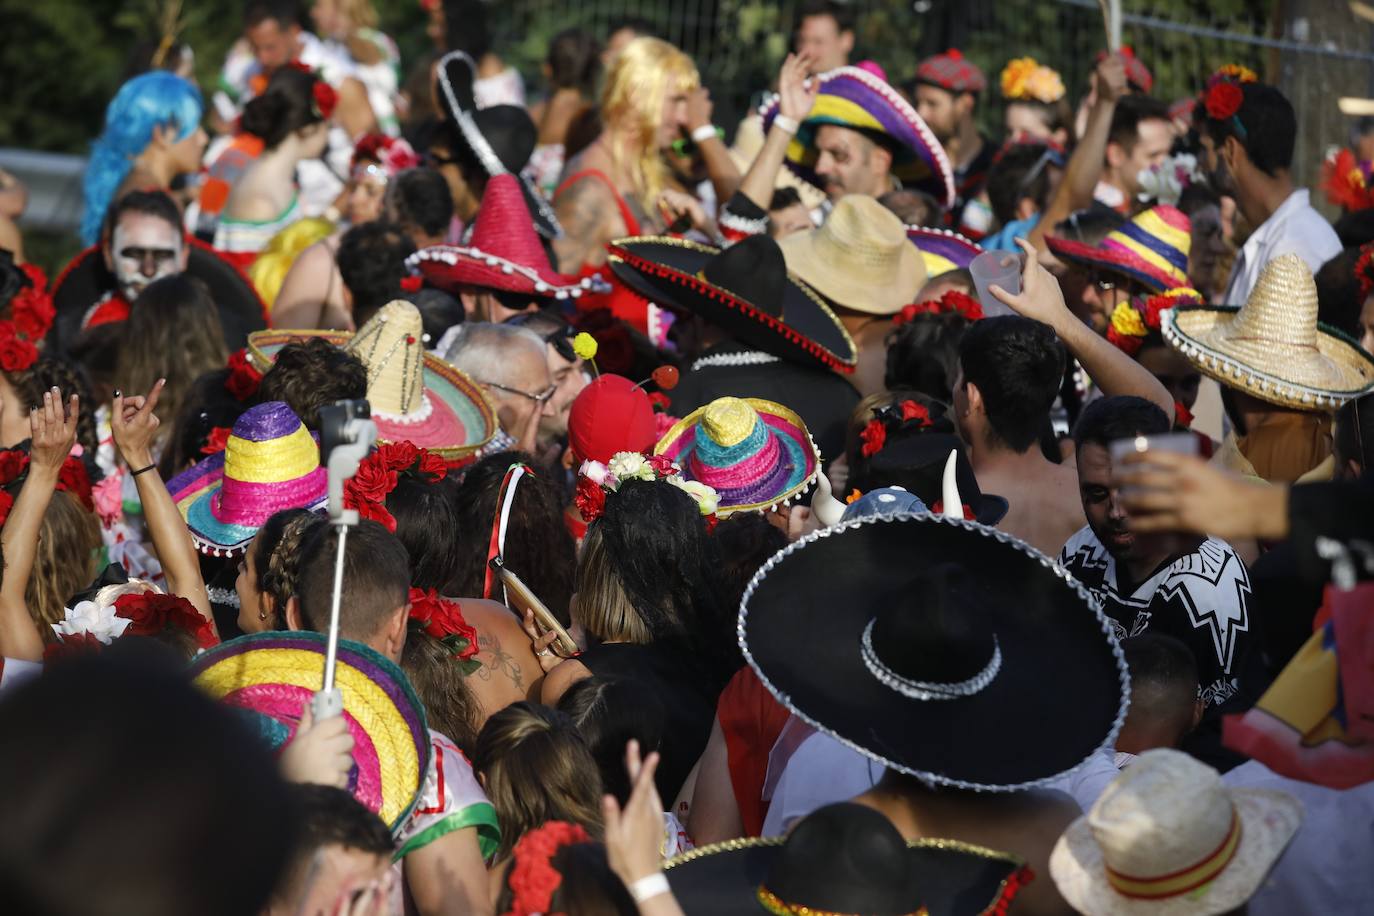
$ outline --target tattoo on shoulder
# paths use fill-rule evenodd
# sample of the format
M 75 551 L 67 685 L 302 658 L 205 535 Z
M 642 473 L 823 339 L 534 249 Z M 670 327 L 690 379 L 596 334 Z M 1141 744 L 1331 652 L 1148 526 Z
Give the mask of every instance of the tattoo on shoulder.
M 574 272 L 587 262 L 589 254 L 599 248 L 608 238 L 608 223 L 619 214 L 606 188 L 595 179 L 589 177 L 577 180 L 566 188 L 555 200 L 555 211 L 564 231 L 564 237 L 554 242 L 562 271 Z
M 511 679 L 517 689 L 524 690 L 523 674 L 520 666 L 509 653 L 504 651 L 498 638 L 494 636 L 479 635 L 478 641 L 479 649 L 478 659 L 482 666 L 475 674 L 483 680 L 490 681 L 493 672 L 498 672 Z

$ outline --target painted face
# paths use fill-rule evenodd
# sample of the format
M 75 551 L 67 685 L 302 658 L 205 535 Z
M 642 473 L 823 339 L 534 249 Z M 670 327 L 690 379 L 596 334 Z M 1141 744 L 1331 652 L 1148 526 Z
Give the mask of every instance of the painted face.
M 161 218 L 148 214 L 131 212 L 123 215 L 114 229 L 107 252 L 107 263 L 115 275 L 120 294 L 131 303 L 154 280 L 184 271 L 186 265 L 187 253 L 180 231 Z

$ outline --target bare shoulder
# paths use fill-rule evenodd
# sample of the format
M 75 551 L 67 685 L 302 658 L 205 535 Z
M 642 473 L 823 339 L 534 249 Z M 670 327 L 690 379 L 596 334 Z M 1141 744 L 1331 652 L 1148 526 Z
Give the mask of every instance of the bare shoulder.
M 552 669 L 545 678 L 541 693 L 542 702 L 548 705 L 554 705 L 571 686 L 578 681 L 592 676 L 591 671 L 581 662 L 576 659 L 567 659 Z
M 528 638 L 515 615 L 505 606 L 497 602 L 478 599 L 462 599 L 461 606 L 464 617 L 477 631 L 479 652 L 476 657 L 482 667 L 473 673 L 470 679 L 471 688 L 489 714 L 513 702 L 524 699 L 538 701 L 543 680 L 543 671 L 534 655 Z

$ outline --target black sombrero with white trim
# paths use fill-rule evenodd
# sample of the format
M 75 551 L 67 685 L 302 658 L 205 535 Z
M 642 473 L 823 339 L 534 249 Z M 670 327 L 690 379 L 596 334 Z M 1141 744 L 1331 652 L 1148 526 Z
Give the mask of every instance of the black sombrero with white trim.
M 1126 713 L 1130 678 L 1111 624 L 1088 592 L 1059 565 L 1013 536 L 973 522 L 925 514 L 898 514 L 840 523 L 802 539 L 771 558 L 752 580 L 741 602 L 737 633 L 744 656 L 779 702 L 804 721 L 877 762 L 930 783 L 988 791 L 1013 791 L 1042 785 L 1073 770 L 1099 750 L 1111 747 Z

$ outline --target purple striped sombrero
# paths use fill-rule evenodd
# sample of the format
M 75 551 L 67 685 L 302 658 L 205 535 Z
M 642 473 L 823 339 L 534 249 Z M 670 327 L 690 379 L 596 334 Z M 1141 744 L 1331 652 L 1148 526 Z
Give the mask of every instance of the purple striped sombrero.
M 1046 242 L 1054 255 L 1064 261 L 1123 275 L 1139 282 L 1157 294 L 1189 285 L 1187 270 L 1191 239 L 1191 224 L 1188 216 L 1173 206 L 1159 205 L 1138 214 L 1129 222 L 1110 233 L 1097 246 L 1049 235 Z
M 788 167 L 807 182 L 823 189 L 825 184 L 815 173 L 814 169 L 819 153 L 814 143 L 819 126 L 830 124 L 882 135 L 893 143 L 893 173 L 906 186 L 927 191 L 946 208 L 952 206 L 956 198 L 953 171 L 942 146 L 916 111 L 892 86 L 878 76 L 857 67 L 844 66 L 812 78 L 820 83 L 819 93 L 810 112 L 789 144 L 786 157 Z M 760 109 L 766 133 L 779 111 L 779 99 L 775 95 Z
M 356 799 L 378 815 L 395 831 L 412 812 L 429 768 L 431 745 L 423 706 L 403 672 L 396 665 L 364 645 L 340 639 L 335 682 L 343 697 L 343 714 L 355 743 L 348 788 Z M 196 685 L 217 701 L 251 714 L 261 734 L 276 749 L 293 739 L 303 709 L 322 684 L 327 637 L 315 632 L 262 632 L 234 639 L 198 656 L 190 669 Z
M 945 229 L 916 226 L 906 226 L 907 237 L 919 250 L 926 267 L 928 280 L 958 269 L 967 269 L 972 259 L 985 250 L 981 246 L 960 233 Z

